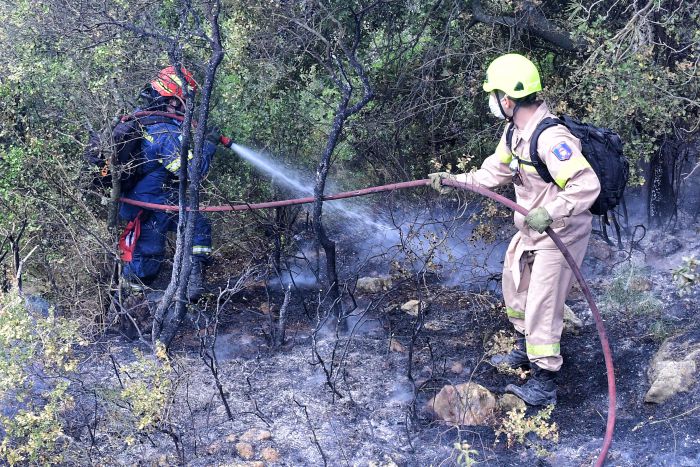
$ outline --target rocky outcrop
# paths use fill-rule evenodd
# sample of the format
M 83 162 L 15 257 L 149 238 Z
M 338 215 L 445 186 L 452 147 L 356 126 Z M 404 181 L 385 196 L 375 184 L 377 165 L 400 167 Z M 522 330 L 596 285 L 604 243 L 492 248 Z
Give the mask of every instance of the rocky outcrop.
M 438 394 L 427 403 L 426 408 L 438 418 L 454 426 L 464 425 L 469 426 L 492 424 L 497 406 L 495 397 L 489 390 L 478 384 L 472 382 L 455 385 L 445 385 Z
M 392 285 L 392 279 L 389 277 L 365 277 L 358 279 L 356 289 L 361 292 L 372 293 L 379 293 L 388 290 Z
M 700 366 L 700 335 L 696 332 L 690 332 L 666 340 L 652 359 L 648 372 L 649 381 L 651 386 L 645 396 L 645 402 L 654 403 L 663 403 L 680 392 L 688 391 L 693 386 L 697 379 Z

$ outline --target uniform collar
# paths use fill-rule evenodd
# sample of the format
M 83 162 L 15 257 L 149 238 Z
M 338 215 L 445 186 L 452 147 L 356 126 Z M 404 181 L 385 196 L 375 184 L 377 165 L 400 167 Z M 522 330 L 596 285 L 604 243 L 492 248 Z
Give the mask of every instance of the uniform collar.
M 524 129 L 520 130 L 516 128 L 516 132 L 519 138 L 526 141 L 529 141 L 534 131 L 539 123 L 550 114 L 547 104 L 543 100 L 538 107 L 535 112 L 527 123 Z

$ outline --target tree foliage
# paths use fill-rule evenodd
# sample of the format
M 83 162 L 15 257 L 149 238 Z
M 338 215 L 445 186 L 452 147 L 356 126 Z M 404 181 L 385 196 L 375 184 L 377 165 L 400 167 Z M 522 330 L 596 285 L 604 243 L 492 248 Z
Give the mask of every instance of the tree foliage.
M 477 165 L 490 153 L 502 127 L 487 118 L 487 102 L 480 87 L 486 64 L 501 52 L 526 52 L 540 67 L 546 89 L 544 94 L 555 109 L 615 130 L 622 134 L 634 171 L 633 184 L 656 184 L 677 192 L 678 165 L 685 167 L 697 157 L 699 16 L 692 1 L 611 2 L 515 1 L 359 2 L 255 2 L 242 0 L 224 2 L 221 21 L 225 58 L 217 75 L 211 118 L 238 142 L 263 149 L 302 171 L 313 173 L 331 127 L 339 91 L 325 65 L 340 51 L 329 44 L 351 31 L 351 12 L 368 8 L 361 24 L 361 41 L 356 49 L 359 62 L 365 64 L 376 98 L 346 125 L 333 155 L 329 176 L 335 186 L 353 187 L 421 177 L 438 168 L 466 169 Z M 202 78 L 207 46 L 196 33 L 208 26 L 194 14 L 182 25 L 179 3 L 21 1 L 0 3 L 0 11 L 5 19 L 0 35 L 0 165 L 1 229 L 28 216 L 42 246 L 35 265 L 40 275 L 63 276 L 62 266 L 46 259 L 77 255 L 76 238 L 93 245 L 87 249 L 99 256 L 104 248 L 93 237 L 105 240 L 104 209 L 98 199 L 80 191 L 81 155 L 88 130 L 107 127 L 114 117 L 135 108 L 138 91 L 168 59 L 167 41 L 178 39 L 183 45 L 183 60 Z M 267 177 L 229 154 L 220 154 L 205 196 L 215 200 L 257 200 L 271 196 Z M 86 275 L 99 275 L 103 259 L 85 260 Z M 553 36 L 532 26 L 546 23 Z M 38 232 L 70 231 L 49 237 Z

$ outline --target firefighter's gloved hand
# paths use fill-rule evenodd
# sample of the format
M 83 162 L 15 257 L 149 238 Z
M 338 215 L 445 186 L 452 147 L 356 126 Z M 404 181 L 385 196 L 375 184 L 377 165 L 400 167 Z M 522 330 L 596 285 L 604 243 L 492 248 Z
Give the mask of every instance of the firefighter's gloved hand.
M 205 136 L 205 139 L 215 145 L 219 144 L 221 137 L 222 133 L 221 129 L 216 126 L 212 125 L 208 125 L 207 132 Z
M 431 183 L 430 184 L 431 187 L 440 193 L 440 195 L 444 195 L 453 192 L 455 188 L 448 186 L 442 185 L 442 179 L 456 180 L 456 176 L 447 172 L 436 172 L 428 175 Z
M 526 217 L 525 216 L 525 221 L 528 226 L 539 233 L 543 233 L 552 223 L 553 221 L 550 215 L 547 210 L 543 207 L 539 207 L 530 211 Z

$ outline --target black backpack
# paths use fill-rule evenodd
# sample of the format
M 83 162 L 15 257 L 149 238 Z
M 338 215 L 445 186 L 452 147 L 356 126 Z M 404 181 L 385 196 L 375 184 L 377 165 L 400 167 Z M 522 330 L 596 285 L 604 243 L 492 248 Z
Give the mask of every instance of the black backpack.
M 583 123 L 568 116 L 563 116 L 559 118 L 545 118 L 539 123 L 534 131 L 530 141 L 530 154 L 531 162 L 544 182 L 553 183 L 554 181 L 546 166 L 540 158 L 537 152 L 538 139 L 542 132 L 556 125 L 564 125 L 581 142 L 582 154 L 590 164 L 599 179 L 601 187 L 600 194 L 590 210 L 595 215 L 604 215 L 620 203 L 629 177 L 629 163 L 623 154 L 623 143 L 619 135 L 611 130 Z M 512 136 L 514 128 L 512 122 L 507 129 L 506 140 L 508 148 L 512 153 Z
M 116 152 L 116 159 L 120 169 L 120 182 L 122 194 L 134 187 L 136 183 L 148 173 L 144 168 L 145 160 L 142 149 L 142 143 L 147 126 L 159 123 L 173 122 L 171 118 L 160 116 L 146 116 L 137 118 L 128 115 L 121 118 L 109 133 L 101 135 L 95 132 L 91 133 L 84 156 L 85 161 L 92 178 L 91 182 L 94 187 L 101 189 L 111 188 L 112 184 L 111 155 L 112 151 Z

